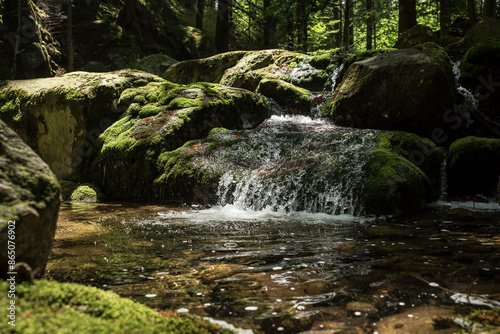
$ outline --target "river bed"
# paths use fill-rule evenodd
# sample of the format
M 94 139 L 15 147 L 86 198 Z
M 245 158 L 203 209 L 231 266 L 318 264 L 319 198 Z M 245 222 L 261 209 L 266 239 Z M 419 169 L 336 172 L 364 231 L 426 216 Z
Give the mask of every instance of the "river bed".
M 348 215 L 338 215 L 242 210 L 230 205 L 202 210 L 194 208 L 175 208 L 127 203 L 80 204 L 62 203 L 53 251 L 47 267 L 47 278 L 90 285 L 115 292 L 156 309 L 191 313 L 228 322 L 245 332 L 266 333 L 295 333 L 300 332 L 341 333 L 389 333 L 383 326 L 398 327 L 411 333 L 409 322 L 418 320 L 416 315 L 425 308 L 430 318 L 445 310 L 441 318 L 454 318 L 472 308 L 500 307 L 500 209 L 497 204 L 451 203 L 442 202 L 428 206 L 418 214 L 404 219 L 389 217 L 356 217 Z M 399 325 L 388 325 L 382 320 L 397 316 L 407 319 Z M 450 334 L 457 328 L 450 324 Z M 477 305 L 467 306 L 471 301 Z

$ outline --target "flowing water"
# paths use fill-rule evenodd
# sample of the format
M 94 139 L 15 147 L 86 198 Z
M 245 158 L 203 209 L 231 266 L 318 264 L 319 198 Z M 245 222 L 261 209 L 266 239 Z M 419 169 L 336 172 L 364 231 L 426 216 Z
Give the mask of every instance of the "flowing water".
M 110 290 L 157 309 L 187 312 L 225 321 L 257 333 L 293 333 L 311 330 L 328 330 L 332 333 L 368 333 L 380 331 L 380 318 L 407 311 L 412 318 L 419 307 L 426 306 L 459 310 L 474 299 L 484 307 L 498 307 L 500 274 L 500 225 L 499 206 L 494 204 L 442 203 L 428 207 L 417 215 L 406 219 L 389 218 L 370 218 L 316 213 L 244 210 L 231 205 L 202 210 L 121 203 L 97 204 L 62 204 L 55 243 L 46 276 L 62 281 L 78 282 Z M 482 299 L 468 298 L 479 295 Z

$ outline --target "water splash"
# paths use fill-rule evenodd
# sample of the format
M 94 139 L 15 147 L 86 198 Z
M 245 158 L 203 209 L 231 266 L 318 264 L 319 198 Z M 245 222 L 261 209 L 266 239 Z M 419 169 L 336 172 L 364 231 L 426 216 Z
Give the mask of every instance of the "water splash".
M 344 68 L 344 64 L 343 62 L 340 66 L 335 69 L 332 75 L 331 80 L 331 92 L 334 92 L 335 88 L 336 88 L 337 82 Z
M 248 132 L 237 141 L 222 149 L 217 155 L 217 164 L 225 167 L 218 186 L 217 194 L 220 206 L 231 205 L 244 209 L 281 211 L 286 212 L 296 211 L 319 212 L 337 215 L 341 214 L 360 215 L 363 211 L 361 198 L 363 190 L 362 169 L 366 160 L 366 152 L 373 148 L 374 130 L 357 130 L 338 127 L 328 121 L 304 116 L 273 116 L 256 130 Z

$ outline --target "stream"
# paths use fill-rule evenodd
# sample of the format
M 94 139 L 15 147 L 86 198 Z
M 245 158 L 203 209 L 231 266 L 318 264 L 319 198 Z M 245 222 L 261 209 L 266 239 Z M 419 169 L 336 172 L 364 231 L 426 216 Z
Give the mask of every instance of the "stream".
M 418 214 L 404 219 L 389 217 L 371 218 L 317 213 L 243 210 L 231 204 L 202 210 L 194 208 L 177 208 L 129 203 L 83 204 L 62 203 L 54 247 L 47 269 L 47 278 L 90 285 L 115 292 L 156 309 L 186 312 L 225 321 L 241 329 L 240 333 L 293 333 L 309 331 L 323 331 L 353 333 L 378 333 L 382 325 L 381 318 L 429 306 L 450 309 L 451 314 L 467 308 L 464 304 L 477 303 L 471 307 L 499 307 L 500 255 L 500 219 L 498 204 L 438 202 L 428 206 Z M 483 298 L 468 298 L 479 295 Z

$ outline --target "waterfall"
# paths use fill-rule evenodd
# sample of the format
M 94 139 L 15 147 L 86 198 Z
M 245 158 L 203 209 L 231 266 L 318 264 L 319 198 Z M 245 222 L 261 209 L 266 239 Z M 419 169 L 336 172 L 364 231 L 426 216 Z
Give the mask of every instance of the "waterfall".
M 331 80 L 331 92 L 334 92 L 335 89 L 337 84 L 337 80 L 338 80 L 340 75 L 342 72 L 344 67 L 344 63 L 343 62 L 340 66 L 335 69 L 332 75 Z
M 447 201 L 448 194 L 447 193 L 447 158 L 448 157 L 444 156 L 441 162 L 440 171 L 440 192 L 439 201 Z
M 218 164 L 224 165 L 224 171 L 220 179 L 217 192 L 220 206 L 233 205 L 245 209 L 259 210 L 270 209 L 276 211 L 300 211 L 358 215 L 363 213 L 360 197 L 363 192 L 362 170 L 366 157 L 365 152 L 373 148 L 373 137 L 376 132 L 372 130 L 357 130 L 338 127 L 328 121 L 304 116 L 278 116 L 274 115 L 256 130 L 244 132 L 239 140 L 218 153 Z

